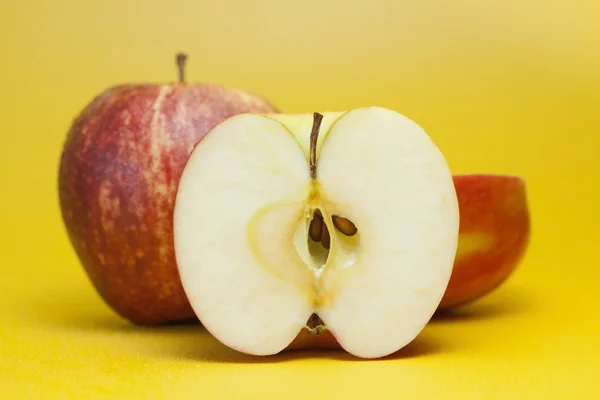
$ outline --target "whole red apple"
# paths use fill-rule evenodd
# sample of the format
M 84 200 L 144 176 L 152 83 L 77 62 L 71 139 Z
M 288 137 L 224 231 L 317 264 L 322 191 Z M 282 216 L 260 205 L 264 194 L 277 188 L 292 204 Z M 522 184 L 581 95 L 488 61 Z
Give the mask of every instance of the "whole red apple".
M 137 324 L 153 324 L 195 318 L 178 277 L 173 248 L 172 216 L 176 191 L 182 170 L 193 147 L 213 126 L 234 115 L 247 112 L 270 113 L 279 111 L 262 97 L 239 90 L 209 83 L 187 83 L 184 79 L 185 54 L 178 54 L 179 82 L 167 84 L 126 84 L 110 88 L 99 95 L 76 118 L 67 136 L 60 162 L 58 182 L 60 207 L 70 241 L 91 281 L 105 302 L 121 316 Z

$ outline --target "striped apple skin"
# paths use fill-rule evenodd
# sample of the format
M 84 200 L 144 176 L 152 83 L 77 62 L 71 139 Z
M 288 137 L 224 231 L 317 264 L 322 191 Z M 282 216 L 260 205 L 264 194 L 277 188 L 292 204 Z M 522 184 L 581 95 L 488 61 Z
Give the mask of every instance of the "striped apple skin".
M 183 168 L 194 146 L 213 126 L 230 117 L 244 112 L 271 113 L 279 111 L 265 99 L 236 89 L 208 83 L 196 84 L 179 83 L 175 84 L 136 84 L 116 86 L 107 90 L 92 100 L 75 119 L 67 135 L 60 161 L 58 181 L 60 207 L 65 227 L 74 250 L 93 285 L 106 303 L 118 314 L 136 324 L 155 324 L 195 318 L 187 299 L 179 280 L 174 253 L 172 217 L 177 187 Z

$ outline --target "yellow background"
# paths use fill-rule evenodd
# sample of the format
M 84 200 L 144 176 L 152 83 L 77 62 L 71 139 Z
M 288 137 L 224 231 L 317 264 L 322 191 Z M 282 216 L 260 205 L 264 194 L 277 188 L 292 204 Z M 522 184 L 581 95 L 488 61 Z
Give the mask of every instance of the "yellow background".
M 125 399 L 246 398 L 349 398 L 528 399 L 600 398 L 600 326 L 598 309 L 600 224 L 600 29 L 600 6 L 596 1 L 544 0 L 477 1 L 331 0 L 179 1 L 3 1 L 0 7 L 0 390 L 2 398 L 121 398 Z M 191 80 L 214 81 L 264 94 L 286 112 L 310 112 L 377 104 L 396 109 L 423 125 L 446 154 L 454 172 L 488 172 L 516 174 L 526 177 L 533 224 L 532 245 L 519 270 L 501 289 L 451 318 L 434 320 L 412 346 L 389 360 L 356 361 L 342 353 L 298 353 L 257 360 L 229 351 L 196 326 L 135 329 L 114 315 L 95 294 L 67 241 L 59 212 L 56 188 L 59 151 L 72 119 L 93 96 L 112 84 L 133 81 L 167 81 L 176 79 L 173 56 L 180 49 L 190 53 L 188 76 Z

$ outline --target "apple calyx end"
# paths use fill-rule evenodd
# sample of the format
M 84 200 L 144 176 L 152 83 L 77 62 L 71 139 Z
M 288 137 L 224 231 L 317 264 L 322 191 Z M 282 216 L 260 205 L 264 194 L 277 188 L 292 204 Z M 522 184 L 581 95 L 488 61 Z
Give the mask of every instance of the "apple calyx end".
M 309 318 L 307 322 L 306 328 L 309 333 L 315 336 L 317 336 L 323 333 L 328 331 L 328 330 L 325 324 L 319 316 L 315 313 L 313 313 Z

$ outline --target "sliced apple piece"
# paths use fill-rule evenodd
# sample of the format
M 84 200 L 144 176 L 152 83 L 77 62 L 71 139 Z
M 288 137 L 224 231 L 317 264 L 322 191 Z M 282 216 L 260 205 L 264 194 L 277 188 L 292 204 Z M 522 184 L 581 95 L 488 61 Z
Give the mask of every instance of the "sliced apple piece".
M 458 203 L 451 173 L 442 154 L 427 134 L 415 123 L 397 112 L 379 107 L 367 107 L 339 113 L 288 115 L 240 115 L 220 123 L 196 146 L 185 167 L 177 193 L 174 217 L 175 251 L 182 283 L 193 309 L 209 332 L 227 346 L 247 354 L 268 355 L 285 350 L 299 336 L 328 334 L 352 355 L 365 358 L 384 357 L 404 347 L 419 334 L 433 315 L 448 285 L 457 248 L 459 221 Z
M 468 175 L 455 175 L 454 180 L 459 203 L 460 217 L 460 231 L 458 251 L 456 256 L 454 269 L 446 292 L 439 306 L 441 310 L 469 303 L 491 292 L 501 285 L 515 270 L 525 253 L 529 243 L 530 233 L 530 219 L 527 201 L 525 181 L 520 177 L 516 176 L 485 174 L 470 174 Z

